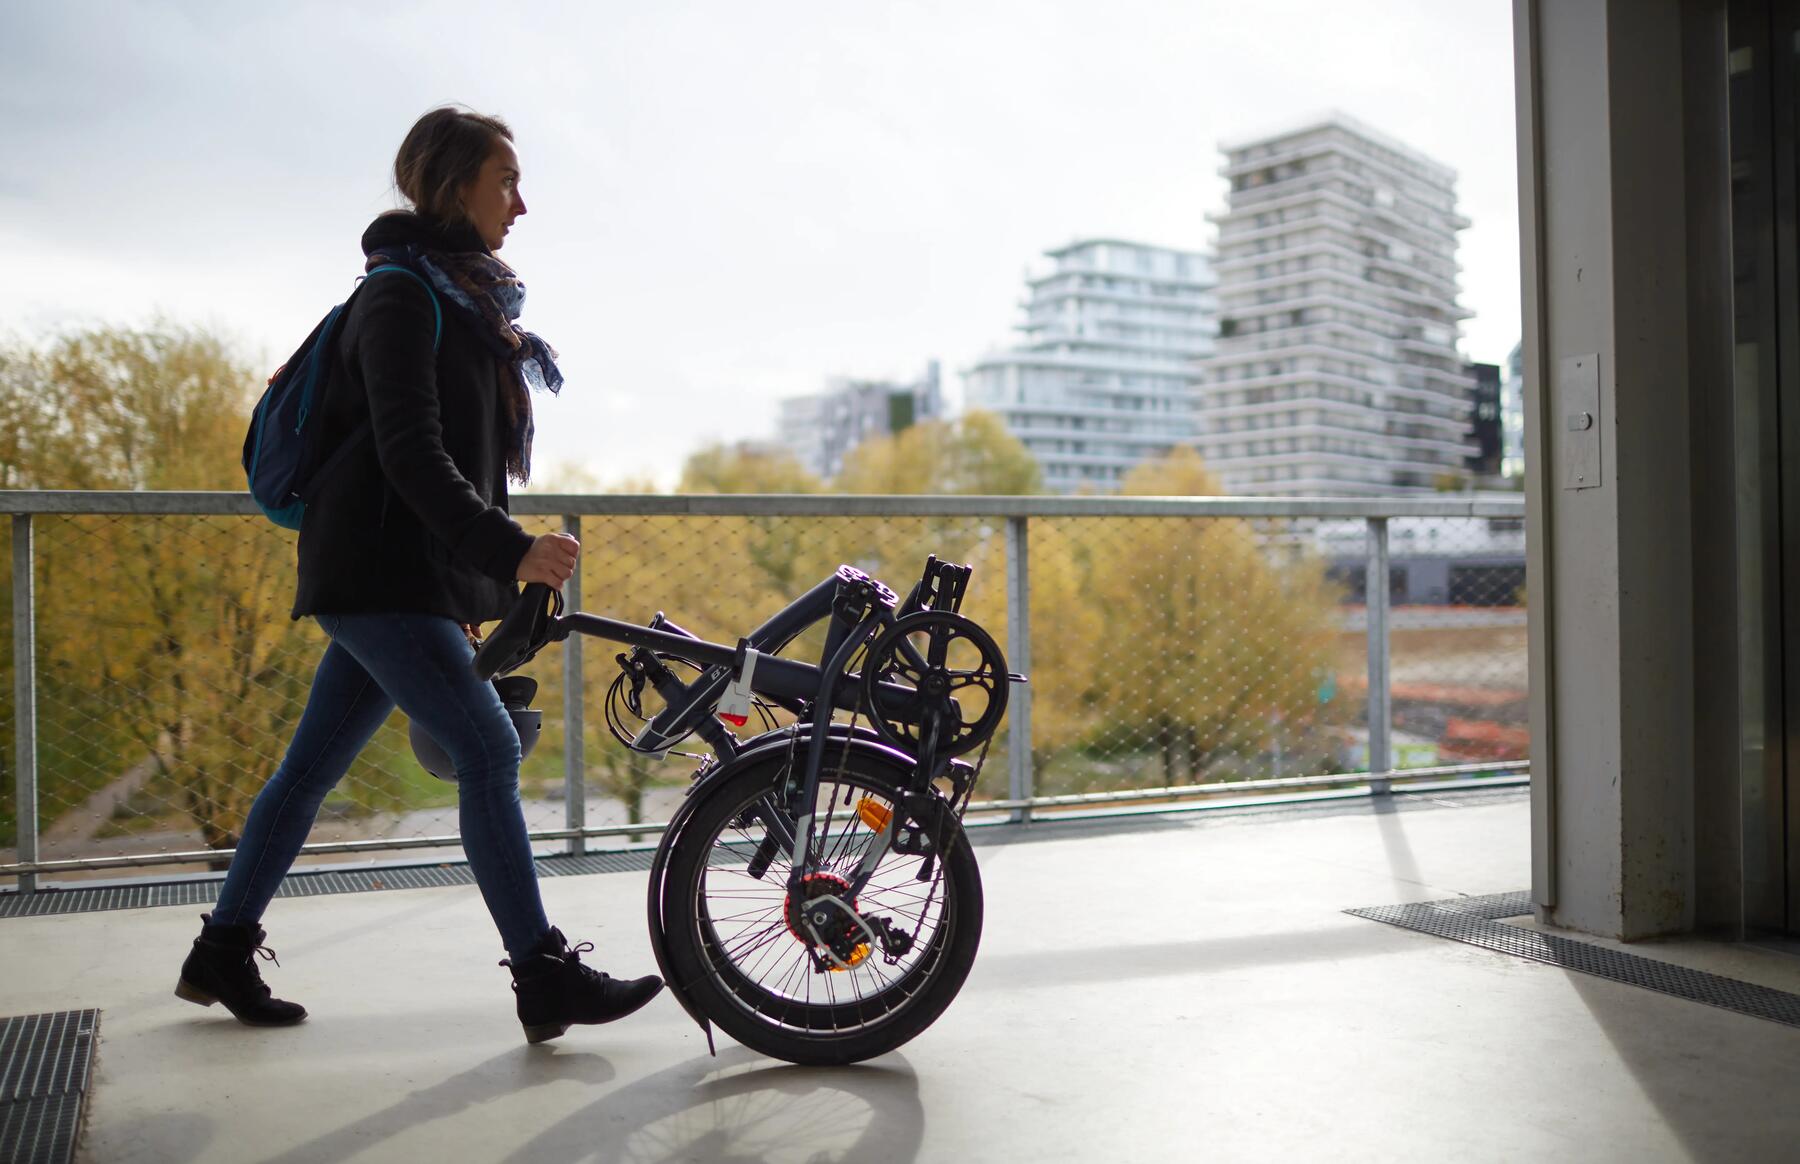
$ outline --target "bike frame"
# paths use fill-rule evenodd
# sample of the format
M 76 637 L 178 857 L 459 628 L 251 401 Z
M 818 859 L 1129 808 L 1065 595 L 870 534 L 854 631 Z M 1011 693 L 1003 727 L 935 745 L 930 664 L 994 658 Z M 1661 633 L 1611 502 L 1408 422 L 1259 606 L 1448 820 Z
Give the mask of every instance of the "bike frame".
M 849 662 L 871 638 L 919 606 L 934 577 L 935 559 L 905 602 L 896 607 L 894 591 L 860 571 L 844 566 L 771 617 L 734 647 L 697 638 L 658 614 L 647 627 L 582 612 L 553 618 L 547 641 L 559 641 L 576 632 L 633 646 L 635 663 L 643 668 L 666 705 L 633 739 L 632 747 L 661 756 L 688 733 L 699 735 L 722 765 L 737 757 L 745 747 L 711 711 L 745 664 L 748 652 L 757 652 L 749 686 L 754 693 L 797 713 L 805 706 L 812 710 L 805 762 L 799 781 L 789 780 L 787 812 L 794 823 L 791 837 L 780 836 L 786 822 L 765 822 L 790 853 L 789 889 L 796 891 L 811 868 L 816 826 L 812 810 L 831 738 L 834 710 L 861 711 L 861 680 L 848 671 Z M 916 724 L 920 722 L 918 693 L 905 686 L 883 682 L 874 693 L 880 706 L 869 711 Z M 830 625 L 818 665 L 778 657 L 777 653 L 810 627 L 829 618 Z M 889 843 L 901 813 L 894 812 L 854 880 L 859 891 Z M 660 664 L 656 654 L 671 655 L 704 667 L 699 676 L 686 684 Z M 915 758 L 915 793 L 937 776 L 929 755 Z M 797 742 L 799 723 L 783 731 Z M 951 587 L 957 599 L 963 574 Z

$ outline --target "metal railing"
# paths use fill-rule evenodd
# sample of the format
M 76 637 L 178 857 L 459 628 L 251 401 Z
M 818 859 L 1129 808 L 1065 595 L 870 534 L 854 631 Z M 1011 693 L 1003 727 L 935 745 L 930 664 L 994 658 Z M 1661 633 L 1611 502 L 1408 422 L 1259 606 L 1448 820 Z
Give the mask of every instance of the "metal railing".
M 997 747 L 1004 755 L 1004 785 L 984 783 L 970 812 L 1023 822 L 1035 813 L 1191 807 L 1202 798 L 1341 789 L 1383 795 L 1398 782 L 1523 774 L 1523 567 L 1479 557 L 1490 530 L 1523 520 L 1523 499 L 1433 496 L 1363 499 L 1069 497 L 524 495 L 511 508 L 530 528 L 586 535 L 583 562 L 565 592 L 570 606 L 616 613 L 681 574 L 728 574 L 717 589 L 686 591 L 703 616 L 671 603 L 670 614 L 708 637 L 729 641 L 751 623 L 728 589 L 755 574 L 763 598 L 834 558 L 871 566 L 901 586 L 918 567 L 904 552 L 939 547 L 989 568 L 975 579 L 986 606 L 971 613 L 1002 635 L 1012 668 L 1041 679 L 1016 688 Z M 109 630 L 111 582 L 81 570 L 184 572 L 231 556 L 247 530 L 281 539 L 243 494 L 0 491 L 0 514 L 10 515 L 14 860 L 0 868 L 29 892 L 41 874 L 221 861 L 228 845 L 48 857 L 41 851 L 46 741 L 38 733 L 46 655 L 57 680 L 60 733 L 99 740 L 136 705 L 73 704 L 138 683 L 137 697 L 153 702 L 172 674 L 142 628 Z M 580 854 L 590 838 L 655 834 L 662 825 L 641 816 L 642 773 L 623 782 L 639 797 L 625 823 L 596 823 L 589 808 L 597 765 L 624 763 L 603 740 L 591 752 L 590 664 L 576 635 L 561 647 L 561 788 L 537 784 L 544 804 L 561 799 L 558 827 L 538 819 L 530 835 Z M 169 741 L 195 713 L 157 706 L 162 735 L 138 730 L 151 780 L 176 781 L 186 752 Z M 345 854 L 454 846 L 458 838 L 426 824 L 420 834 L 315 841 L 306 854 Z M 148 642 L 129 665 L 102 660 L 102 678 L 85 678 L 82 644 L 65 641 L 85 617 L 96 633 Z M 1407 560 L 1389 555 L 1388 522 L 1432 518 L 1447 536 Z M 1396 757 L 1395 635 L 1403 635 L 1409 757 Z M 296 674 L 299 639 L 250 668 L 263 688 Z M 256 599 L 232 592 L 236 614 L 286 622 L 264 570 Z M 58 607 L 58 641 L 46 641 L 39 616 L 83 584 L 101 595 L 73 614 Z M 151 523 L 196 518 L 169 541 L 133 527 L 127 540 L 116 523 Z M 275 712 L 248 750 L 274 746 L 283 717 Z M 1365 531 L 1360 561 L 1342 557 L 1351 522 Z M 86 763 L 65 746 L 54 758 L 65 778 Z M 167 568 L 133 562 L 131 551 L 168 554 Z M 132 813 L 119 791 L 112 810 L 129 824 L 152 813 Z M 57 801 L 63 816 L 101 772 Z M 1361 715 L 1339 689 L 1364 685 Z M 1357 639 L 1365 659 L 1361 677 L 1349 656 Z M 1119 656 L 1128 636 L 1147 654 Z M 48 552 L 40 539 L 48 522 L 58 538 Z M 1396 620 L 1394 595 L 1414 607 Z M 38 592 L 54 558 L 55 585 Z M 1033 723 L 1040 696 L 1051 719 Z M 1455 566 L 1459 538 L 1471 562 Z

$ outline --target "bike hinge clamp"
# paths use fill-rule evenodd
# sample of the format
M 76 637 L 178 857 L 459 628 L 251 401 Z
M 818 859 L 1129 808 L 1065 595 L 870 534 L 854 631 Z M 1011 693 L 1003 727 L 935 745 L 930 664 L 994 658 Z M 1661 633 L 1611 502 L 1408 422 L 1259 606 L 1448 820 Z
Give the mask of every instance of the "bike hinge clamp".
M 898 595 L 883 583 L 857 568 L 841 564 L 836 574 L 838 584 L 833 602 L 833 613 L 847 625 L 854 626 L 864 621 L 876 607 L 891 612 L 898 602 Z
M 733 679 L 721 697 L 716 709 L 718 718 L 735 727 L 744 728 L 749 718 L 753 696 L 753 681 L 760 653 L 749 646 L 749 640 L 740 638 L 731 666 Z

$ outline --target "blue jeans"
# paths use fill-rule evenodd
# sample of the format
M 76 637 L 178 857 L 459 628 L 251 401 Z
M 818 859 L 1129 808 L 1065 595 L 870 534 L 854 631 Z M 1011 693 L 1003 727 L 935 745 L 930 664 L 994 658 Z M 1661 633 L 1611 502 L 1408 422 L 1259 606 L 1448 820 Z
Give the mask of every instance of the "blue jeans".
M 474 876 L 508 953 L 518 959 L 531 951 L 548 932 L 520 801 L 518 778 L 521 750 L 518 735 L 493 686 L 474 675 L 471 649 L 461 628 L 449 618 L 422 614 L 320 615 L 317 620 L 332 640 L 317 668 L 306 707 L 284 758 L 252 806 L 212 918 L 218 924 L 256 924 L 298 854 L 324 799 L 396 705 L 437 739 L 456 765 L 461 839 Z

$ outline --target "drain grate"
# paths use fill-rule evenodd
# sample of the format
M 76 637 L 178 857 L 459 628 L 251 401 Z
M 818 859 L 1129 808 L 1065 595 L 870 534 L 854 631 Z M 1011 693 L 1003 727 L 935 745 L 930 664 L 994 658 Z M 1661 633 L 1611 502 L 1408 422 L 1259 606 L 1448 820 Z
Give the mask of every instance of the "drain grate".
M 83 1103 L 91 1078 L 94 1046 L 99 1024 L 99 1010 L 87 1009 L 0 1019 L 0 1159 L 12 1164 L 61 1164 L 73 1158 Z
M 54 915 L 165 906 L 209 906 L 215 901 L 222 876 L 169 882 L 97 887 L 45 888 L 29 894 L 13 893 L 0 894 L 0 918 Z M 319 873 L 297 872 L 286 877 L 277 894 L 281 897 L 304 897 L 329 894 L 471 885 L 475 880 L 466 862 L 414 866 L 395 866 Z M 537 859 L 536 864 L 540 877 L 572 876 L 648 870 L 654 851 L 634 849 L 591 853 L 580 856 L 553 855 Z
M 1255 825 L 1279 818 L 1330 816 L 1396 811 L 1432 811 L 1449 807 L 1477 806 L 1523 799 L 1524 789 L 1484 787 L 1461 789 L 1432 788 L 1428 800 L 1397 789 L 1394 798 L 1378 807 L 1368 800 L 1259 802 L 1209 808 L 1179 815 L 1039 816 L 1029 825 L 984 821 L 973 822 L 968 835 L 976 845 L 1025 843 L 1160 828 Z M 223 875 L 194 877 L 173 881 L 42 888 L 28 894 L 0 888 L 0 919 L 169 906 L 210 906 L 215 900 Z M 277 892 L 283 897 L 466 885 L 474 882 L 465 862 L 411 865 L 398 864 L 345 871 L 291 873 Z M 590 853 L 577 857 L 558 854 L 537 858 L 538 875 L 547 877 L 647 871 L 652 861 L 653 849 L 630 849 Z M 1462 900 L 1468 908 L 1479 908 L 1469 903 L 1525 900 L 1525 893 Z M 1502 917 L 1530 911 L 1528 902 L 1516 908 L 1490 904 L 1487 908 L 1506 908 L 1506 912 L 1488 915 Z
M 1528 890 L 1507 893 L 1457 898 L 1425 903 L 1444 911 L 1460 913 L 1492 921 L 1533 913 L 1534 907 Z
M 1512 894 L 1345 910 L 1349 914 L 1708 1005 L 1761 1019 L 1800 1028 L 1800 995 L 1676 965 L 1560 935 L 1546 934 L 1500 923 L 1498 919 L 1531 912 L 1528 894 Z

